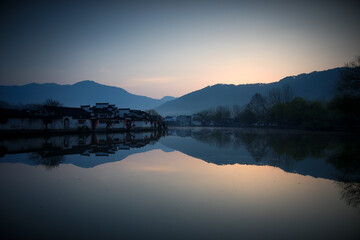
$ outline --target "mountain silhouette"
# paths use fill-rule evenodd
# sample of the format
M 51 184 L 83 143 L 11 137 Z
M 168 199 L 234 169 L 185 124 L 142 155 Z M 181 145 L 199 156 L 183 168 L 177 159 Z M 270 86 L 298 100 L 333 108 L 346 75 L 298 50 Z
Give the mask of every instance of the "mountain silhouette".
M 32 103 L 39 104 L 43 103 L 47 99 L 54 99 L 64 104 L 65 106 L 78 107 L 82 105 L 94 104 L 98 102 L 108 102 L 124 108 L 130 108 L 143 110 L 152 109 L 174 98 L 167 96 L 161 99 L 154 99 L 149 97 L 132 94 L 121 88 L 104 85 L 89 80 L 85 80 L 71 85 L 61 85 L 53 83 L 49 83 L 41 84 L 33 83 L 21 86 L 0 86 L 0 101 L 4 101 L 11 104 L 28 104 Z
M 285 85 L 286 85 L 292 88 L 295 97 L 302 97 L 307 100 L 329 100 L 334 96 L 335 90 L 335 84 L 342 68 L 336 68 L 328 70 L 286 77 L 277 82 L 265 84 L 245 84 L 241 85 L 223 84 L 218 84 L 201 89 L 187 94 L 183 96 L 167 102 L 156 108 L 157 112 L 164 116 L 170 115 L 193 114 L 203 110 L 218 106 L 225 105 L 231 106 L 235 104 L 243 106 L 249 102 L 251 98 L 255 93 L 259 93 L 265 95 L 273 88 L 280 88 Z

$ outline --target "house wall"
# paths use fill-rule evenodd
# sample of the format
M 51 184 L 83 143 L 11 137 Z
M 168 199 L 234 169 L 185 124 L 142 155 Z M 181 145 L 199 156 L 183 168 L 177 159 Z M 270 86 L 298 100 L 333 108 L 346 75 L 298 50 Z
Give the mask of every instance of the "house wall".
M 81 127 L 89 127 L 87 128 L 91 129 L 91 121 L 88 119 L 74 119 L 71 117 L 64 117 L 60 120 L 61 119 L 53 121 L 53 128 L 51 129 L 62 129 L 77 130 Z M 67 118 L 69 120 L 69 124 L 68 127 L 65 127 L 65 122 Z
M 125 129 L 125 124 L 124 120 L 120 119 L 112 119 L 112 126 L 111 124 L 110 129 L 117 130 L 121 130 Z M 107 120 L 97 120 L 97 124 L 95 129 L 98 130 L 106 130 L 107 128 Z
M 202 123 L 199 121 L 197 121 L 193 120 L 192 122 L 191 120 L 191 125 L 194 126 L 202 126 Z
M 106 130 L 107 125 L 106 122 L 103 122 L 99 120 L 97 122 L 96 129 L 99 130 Z
M 112 129 L 119 130 L 125 129 L 125 124 L 124 120 L 115 120 L 113 124 Z
M 151 122 L 149 121 L 134 121 L 135 127 L 136 128 L 142 129 L 143 128 L 151 128 Z
M 0 130 L 41 130 L 45 129 L 45 125 L 43 121 L 43 119 L 39 118 L 9 118 L 7 122 L 5 123 L 0 123 Z
M 47 129 L 52 130 L 66 130 L 64 129 L 73 130 L 78 130 L 79 127 L 83 127 L 86 126 L 90 128 L 91 128 L 91 125 L 90 120 L 84 120 L 84 123 L 79 123 L 78 119 L 74 119 L 70 117 L 64 117 L 61 119 L 53 119 L 49 122 L 47 123 L 46 124 L 42 118 L 10 118 L 7 123 L 3 124 L 0 123 L 0 130 L 43 130 Z M 68 123 L 69 123 L 68 127 L 65 127 L 65 119 L 68 119 Z
M 0 123 L 0 130 L 46 130 L 44 129 L 53 130 L 57 130 L 61 131 L 66 130 L 76 131 L 80 128 L 85 127 L 92 129 L 91 123 L 91 119 L 74 119 L 71 117 L 64 117 L 57 119 L 51 119 L 46 123 L 43 118 L 11 118 L 5 123 Z M 136 129 L 147 129 L 152 128 L 156 126 L 149 121 L 142 121 L 133 121 L 132 126 Z M 116 130 L 121 130 L 126 129 L 125 119 L 112 119 L 111 121 L 113 122 L 110 128 Z M 107 130 L 107 120 L 97 120 L 95 130 Z
M 150 132 L 136 132 L 131 134 L 134 136 L 134 140 L 142 140 L 147 139 L 152 137 L 152 133 Z

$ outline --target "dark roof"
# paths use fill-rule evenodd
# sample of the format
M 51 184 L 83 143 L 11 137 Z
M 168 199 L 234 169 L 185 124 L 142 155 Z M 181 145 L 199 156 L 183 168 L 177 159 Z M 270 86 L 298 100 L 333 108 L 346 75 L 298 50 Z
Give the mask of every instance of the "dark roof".
M 114 113 L 106 108 L 94 108 L 92 109 L 93 113 L 100 114 L 110 114 Z
M 146 112 L 139 110 L 132 110 L 129 112 L 133 113 L 146 114 Z
M 88 117 L 89 115 L 89 113 L 83 109 L 82 108 L 62 107 L 47 106 L 43 106 L 39 111 L 38 114 L 40 114 L 42 116 L 51 116 L 58 117 L 62 116 L 81 117 Z

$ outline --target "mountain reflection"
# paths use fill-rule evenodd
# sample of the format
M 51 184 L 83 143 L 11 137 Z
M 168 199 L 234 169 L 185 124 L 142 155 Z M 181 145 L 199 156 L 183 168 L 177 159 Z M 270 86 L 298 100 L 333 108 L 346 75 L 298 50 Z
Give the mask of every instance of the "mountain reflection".
M 27 162 L 22 158 L 17 160 L 11 159 L 11 162 L 17 161 L 36 165 L 40 164 L 49 167 L 57 166 L 62 163 L 69 163 L 86 168 L 109 162 L 119 161 L 132 154 L 148 151 L 154 149 L 172 149 L 213 164 L 221 165 L 229 164 L 266 165 L 280 168 L 287 172 L 291 172 L 344 182 L 360 182 L 360 136 L 353 134 L 344 134 L 314 133 L 294 131 L 237 129 L 208 129 L 202 128 L 196 129 L 172 129 L 167 132 L 149 132 L 127 133 L 95 134 L 83 136 L 71 135 L 29 138 L 14 138 L 0 139 L 1 162 L 10 162 L 4 155 L 11 154 L 30 153 Z M 96 157 L 89 160 L 77 157 L 69 157 L 78 155 Z
M 360 137 L 354 134 L 326 133 L 324 132 L 316 133 L 296 131 L 274 130 L 226 129 L 217 130 L 211 129 L 186 130 L 174 130 L 168 135 L 181 136 L 184 140 L 161 140 L 160 142 L 169 147 L 187 154 L 218 165 L 231 164 L 266 165 L 282 168 L 284 171 L 299 173 L 303 175 L 308 175 L 341 181 L 353 181 L 358 182 L 360 174 Z

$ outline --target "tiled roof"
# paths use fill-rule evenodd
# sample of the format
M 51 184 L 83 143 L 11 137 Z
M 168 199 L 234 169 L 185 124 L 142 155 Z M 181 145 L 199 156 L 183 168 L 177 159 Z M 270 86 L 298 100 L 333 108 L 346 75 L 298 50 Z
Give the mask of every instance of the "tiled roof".
M 62 116 L 81 117 L 88 117 L 89 115 L 89 113 L 83 109 L 81 108 L 62 107 L 47 106 L 43 106 L 40 110 L 40 114 L 46 116 Z

